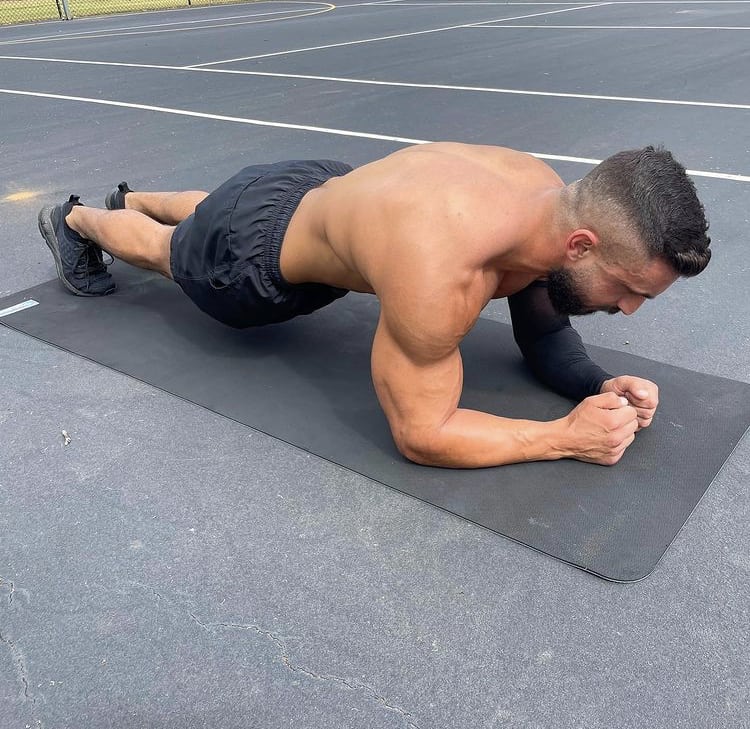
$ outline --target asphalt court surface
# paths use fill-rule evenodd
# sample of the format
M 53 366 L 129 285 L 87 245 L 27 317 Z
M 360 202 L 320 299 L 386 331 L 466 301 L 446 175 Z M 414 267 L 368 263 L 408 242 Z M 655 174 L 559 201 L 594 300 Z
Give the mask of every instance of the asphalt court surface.
M 747 727 L 750 708 L 748 647 L 750 446 L 746 436 L 652 576 L 630 587 L 611 586 L 269 438 L 0 327 L 0 425 L 0 700 L 7 726 L 287 726 L 292 720 L 311 726 L 654 727 Z M 76 192 L 93 205 L 121 178 L 142 189 L 212 188 L 244 164 L 293 157 L 331 157 L 360 165 L 414 140 L 454 140 L 505 145 L 541 154 L 568 181 L 584 175 L 594 161 L 623 148 L 663 142 L 691 170 L 710 219 L 715 260 L 698 279 L 681 282 L 631 317 L 589 317 L 576 324 L 587 342 L 750 383 L 747 233 L 750 204 L 750 75 L 750 2 L 580 3 L 258 3 L 0 28 L 0 121 L 4 173 L 0 178 L 4 262 L 0 269 L 0 294 L 18 291 L 54 277 L 54 265 L 35 228 L 38 207 Z M 507 308 L 498 301 L 484 315 L 507 322 Z M 63 447 L 61 429 L 74 437 Z

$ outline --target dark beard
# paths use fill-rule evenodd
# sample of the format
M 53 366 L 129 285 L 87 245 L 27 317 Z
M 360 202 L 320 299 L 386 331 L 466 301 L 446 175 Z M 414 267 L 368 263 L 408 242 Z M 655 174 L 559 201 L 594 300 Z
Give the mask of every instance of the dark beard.
M 551 302 L 556 311 L 562 315 L 583 315 L 593 313 L 592 309 L 586 306 L 571 274 L 563 269 L 554 269 L 547 275 L 548 294 Z

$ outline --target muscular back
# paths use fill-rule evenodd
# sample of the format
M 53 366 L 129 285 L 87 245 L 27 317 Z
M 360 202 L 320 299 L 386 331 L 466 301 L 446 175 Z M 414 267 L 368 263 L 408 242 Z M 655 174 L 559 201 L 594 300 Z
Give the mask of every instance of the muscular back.
M 490 298 L 516 291 L 535 277 L 516 259 L 515 250 L 532 232 L 534 198 L 563 184 L 548 166 L 528 155 L 503 148 L 441 143 L 407 148 L 331 181 L 307 194 L 289 228 L 281 259 L 282 271 L 291 283 L 314 281 L 359 291 L 375 293 L 382 299 L 397 289 L 441 289 L 443 298 L 451 290 L 471 290 L 478 312 Z

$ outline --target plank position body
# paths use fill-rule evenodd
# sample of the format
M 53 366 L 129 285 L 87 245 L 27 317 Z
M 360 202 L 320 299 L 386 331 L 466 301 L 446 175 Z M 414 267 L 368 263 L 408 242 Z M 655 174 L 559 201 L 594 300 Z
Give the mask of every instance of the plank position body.
M 567 315 L 603 311 L 631 314 L 682 276 L 696 276 L 711 259 L 706 219 L 692 183 L 669 152 L 651 147 L 617 154 L 568 187 L 548 165 L 526 154 L 504 148 L 438 143 L 407 148 L 357 169 L 332 161 L 287 162 L 246 168 L 209 195 L 202 192 L 164 193 L 132 192 L 124 183 L 106 197 L 107 211 L 83 206 L 75 199 L 40 211 L 40 228 L 55 257 L 62 283 L 75 294 L 108 294 L 115 288 L 100 251 L 175 280 L 201 309 L 228 325 L 242 327 L 282 321 L 324 306 L 351 291 L 374 293 L 382 305 L 372 348 L 372 378 L 399 452 L 417 463 L 448 467 L 485 467 L 524 461 L 570 458 L 606 465 L 616 464 L 640 428 L 649 426 L 659 400 L 656 384 L 629 374 L 612 377 L 591 362 Z M 535 374 L 556 391 L 581 401 L 566 417 L 548 422 L 511 419 L 458 407 L 463 377 L 459 345 L 490 300 L 509 296 L 516 340 Z

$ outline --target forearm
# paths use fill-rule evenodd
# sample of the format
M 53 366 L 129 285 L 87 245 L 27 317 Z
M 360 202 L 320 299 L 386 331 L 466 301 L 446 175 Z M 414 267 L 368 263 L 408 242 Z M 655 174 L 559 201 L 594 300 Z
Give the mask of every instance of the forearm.
M 603 383 L 613 377 L 591 360 L 577 332 L 569 326 L 548 335 L 541 340 L 525 346 L 522 350 L 528 366 L 539 380 L 559 394 L 577 401 L 594 394 L 600 393 Z
M 508 299 L 512 318 L 514 335 L 528 366 L 539 380 L 559 394 L 579 401 L 591 395 L 599 393 L 603 382 L 611 376 L 590 359 L 580 336 L 571 325 L 569 318 L 556 312 L 549 299 L 546 284 L 542 282 L 536 282 Z
M 504 418 L 473 410 L 458 409 L 446 421 L 441 428 L 411 442 L 407 441 L 401 449 L 406 457 L 422 465 L 456 468 L 476 468 L 496 466 L 529 461 L 552 460 L 573 456 L 572 451 L 566 437 L 564 422 L 560 420 L 545 422 Z

